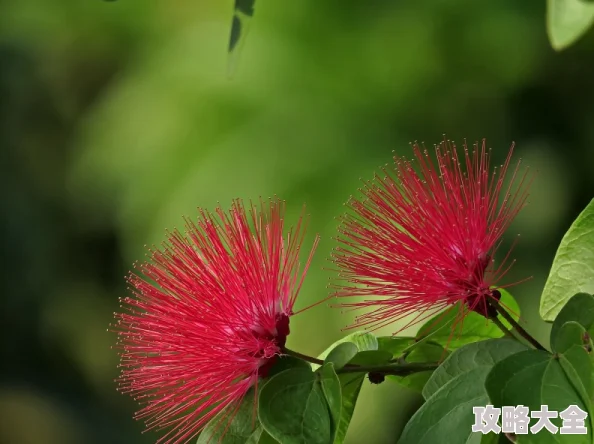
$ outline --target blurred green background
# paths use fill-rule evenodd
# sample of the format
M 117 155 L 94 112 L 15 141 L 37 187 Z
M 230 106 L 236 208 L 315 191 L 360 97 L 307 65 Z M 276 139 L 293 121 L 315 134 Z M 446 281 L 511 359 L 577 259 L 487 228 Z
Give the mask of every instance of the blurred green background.
M 538 172 L 529 204 L 508 233 L 507 242 L 522 234 L 514 255 L 518 262 L 508 279 L 534 278 L 514 289 L 529 329 L 546 339 L 547 327 L 538 320 L 538 299 L 558 243 L 568 226 L 594 194 L 594 32 L 560 55 L 550 48 L 545 31 L 545 2 L 446 0 L 346 2 L 342 0 L 307 0 L 284 2 L 260 0 L 235 79 L 226 77 L 226 51 L 232 8 L 231 0 L 169 0 L 104 2 L 97 0 L 0 0 L 0 223 L 2 288 L 1 311 L 0 442 L 9 444 L 152 443 L 157 438 L 131 419 L 136 404 L 115 392 L 117 356 L 111 348 L 115 335 L 106 332 L 119 296 L 127 294 L 123 278 L 133 261 L 144 257 L 144 245 L 163 240 L 164 229 L 182 225 L 182 215 L 195 216 L 195 206 L 228 205 L 233 197 L 254 198 L 276 194 L 288 201 L 289 219 L 295 219 L 305 202 L 311 214 L 311 233 L 320 232 L 322 240 L 299 303 L 304 306 L 326 295 L 328 257 L 343 203 L 378 166 L 391 161 L 392 150 L 407 155 L 409 141 L 439 142 L 443 133 L 456 140 L 487 138 L 497 161 L 502 161 L 512 140 L 517 142 L 519 155 Z M 415 393 L 388 383 L 364 389 L 349 435 L 349 443 L 393 444 L 421 398 Z M 322 305 L 294 318 L 289 346 L 314 355 L 341 336 L 349 318 Z

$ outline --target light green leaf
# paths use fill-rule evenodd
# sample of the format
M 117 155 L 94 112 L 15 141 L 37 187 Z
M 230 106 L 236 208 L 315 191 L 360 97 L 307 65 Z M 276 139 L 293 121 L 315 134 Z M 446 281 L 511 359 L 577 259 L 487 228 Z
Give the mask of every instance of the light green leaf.
M 330 352 L 324 361 L 326 363 L 333 363 L 336 370 L 343 368 L 359 351 L 357 345 L 351 342 L 344 342 L 339 344 L 333 349 Z
M 370 350 L 378 350 L 378 341 L 376 336 L 370 333 L 366 332 L 355 332 L 342 338 L 331 345 L 323 352 L 318 356 L 318 359 L 325 360 L 333 349 L 335 349 L 338 345 L 346 342 L 350 342 L 356 345 L 359 351 Z M 320 366 L 312 363 L 312 367 L 315 371 Z
M 415 337 L 384 336 L 377 338 L 378 344 L 378 349 L 386 351 L 391 353 L 393 357 L 397 357 L 401 355 L 405 350 L 411 348 L 415 345 L 417 341 Z
M 594 22 L 594 4 L 588 2 L 583 0 L 547 0 L 547 30 L 550 41 L 553 48 L 558 51 L 562 50 L 569 46 L 585 34 Z
M 547 321 L 553 321 L 562 308 L 572 296 L 578 293 L 594 293 L 594 201 L 593 199 L 573 223 L 564 236 L 559 246 L 541 297 L 540 306 L 540 316 Z
M 495 324 L 477 313 L 468 311 L 467 307 L 463 306 L 459 303 L 447 312 L 438 314 L 423 325 L 419 330 L 417 337 L 420 340 L 430 340 L 444 346 L 447 350 L 452 351 L 457 349 L 466 344 L 483 340 L 502 337 L 504 334 Z M 519 306 L 510 293 L 504 290 L 499 290 L 501 294 L 501 298 L 500 302 L 510 313 L 517 321 L 520 314 Z M 463 321 L 454 326 L 454 322 L 460 314 L 462 309 L 466 310 Z M 501 322 L 508 327 L 510 327 L 506 320 L 500 317 Z

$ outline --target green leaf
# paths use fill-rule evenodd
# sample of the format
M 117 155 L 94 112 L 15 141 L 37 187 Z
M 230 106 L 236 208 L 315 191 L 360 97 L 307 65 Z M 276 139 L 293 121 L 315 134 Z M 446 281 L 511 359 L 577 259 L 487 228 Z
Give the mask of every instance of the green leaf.
M 484 384 L 488 374 L 496 363 L 509 356 L 526 350 L 526 346 L 510 339 L 492 339 L 467 345 L 452 353 L 433 374 L 423 390 L 423 394 L 427 401 L 413 416 L 405 428 L 399 443 L 404 444 L 443 442 L 443 437 L 447 437 L 447 442 L 454 444 L 468 444 L 493 443 L 492 439 L 484 436 L 480 433 L 473 433 L 471 427 L 474 422 L 473 406 L 487 405 L 489 400 Z
M 258 402 L 258 416 L 263 427 L 273 438 L 284 444 L 327 444 L 332 442 L 332 422 L 326 399 L 319 378 L 310 369 L 298 368 L 293 368 L 284 371 L 270 378 L 260 390 Z
M 258 430 L 259 424 L 255 412 L 255 401 L 254 388 L 252 388 L 246 394 L 236 412 L 230 414 L 234 415 L 230 423 L 228 423 L 227 415 L 237 407 L 235 405 L 231 405 L 213 418 L 202 432 L 198 438 L 197 444 L 206 444 L 216 442 L 223 444 L 244 444 L 251 439 L 253 434 L 257 434 L 259 439 L 260 433 Z
M 262 431 L 258 441 L 257 440 L 257 444 L 278 444 L 278 441 L 272 437 L 269 433 L 260 426 L 262 429 Z M 245 444 L 253 444 L 249 442 Z
M 356 403 L 366 374 L 358 373 L 339 374 L 339 378 L 341 386 L 341 394 L 342 402 L 341 415 L 334 439 L 334 444 L 340 444 L 344 441 L 351 420 L 353 415 Z
M 513 354 L 526 350 L 528 348 L 517 341 L 509 339 L 493 339 L 469 344 L 455 351 L 435 370 L 427 383 L 424 387 L 422 393 L 424 398 L 428 399 L 432 396 L 442 387 L 451 380 L 463 374 L 470 372 L 477 368 L 484 368 L 489 369 L 503 359 Z
M 332 350 L 333 350 L 340 344 L 348 342 L 352 343 L 356 345 L 359 351 L 372 350 L 378 350 L 378 341 L 376 336 L 370 333 L 366 332 L 356 332 L 342 338 L 334 343 L 318 356 L 318 359 L 325 360 L 328 356 Z M 315 371 L 320 366 L 312 363 L 312 367 Z
M 594 392 L 594 356 L 591 339 L 583 325 L 573 321 L 565 322 L 560 328 L 553 330 L 554 336 L 551 337 L 551 344 L 552 348 L 559 356 L 559 362 L 569 380 L 589 410 L 589 419 L 593 428 L 594 422 L 592 416 L 592 396 Z M 564 308 L 555 321 L 556 325 L 558 319 L 566 316 L 569 312 Z M 582 320 L 586 320 L 586 325 L 590 322 L 586 316 L 582 316 Z M 572 301 L 577 300 L 573 297 L 567 305 L 573 305 Z
M 301 359 L 291 356 L 287 355 L 277 356 L 276 360 L 270 369 L 267 376 L 271 377 L 288 369 L 295 368 L 301 368 L 310 369 L 311 367 L 310 363 Z
M 377 366 L 388 363 L 392 358 L 392 354 L 386 351 L 380 350 L 365 350 L 358 353 L 348 364 L 355 364 L 361 366 Z
M 332 442 L 333 442 L 337 432 L 341 417 L 342 403 L 342 392 L 341 383 L 334 369 L 334 365 L 330 362 L 323 365 L 318 371 L 319 374 L 323 392 L 326 398 L 332 419 Z
M 497 443 L 509 444 L 510 442 L 505 436 L 504 434 L 499 434 L 489 433 L 481 436 L 481 437 L 477 444 L 499 444 Z M 467 444 L 471 444 L 470 440 Z M 476 436 L 473 433 L 472 437 Z
M 594 293 L 594 201 L 593 199 L 572 224 L 560 243 L 541 297 L 540 306 L 540 316 L 547 321 L 553 321 L 562 308 L 572 296 L 578 293 Z
M 378 349 L 389 352 L 395 357 L 399 356 L 408 348 L 410 348 L 415 345 L 417 341 L 415 337 L 384 336 L 384 337 L 377 337 L 378 345 Z
M 511 315 L 514 320 L 518 321 L 520 316 L 520 309 L 518 304 L 514 297 L 507 290 L 503 289 L 498 289 L 501 295 L 500 303 Z M 499 314 L 498 319 L 509 329 L 514 327 L 505 319 Z M 497 327 L 498 333 L 497 337 L 501 337 L 505 334 Z M 491 327 L 495 327 L 494 323 Z
M 344 441 L 350 422 L 352 418 L 358 397 L 365 377 L 365 373 L 345 373 L 338 375 L 341 388 L 342 406 L 340 420 L 334 438 L 334 444 L 340 444 Z M 392 353 L 382 350 L 377 350 L 378 346 L 378 342 L 375 336 L 367 333 L 356 333 L 343 338 L 340 342 L 351 338 L 360 350 L 348 363 L 364 366 L 373 365 L 380 365 L 385 363 L 392 359 Z M 329 354 L 328 350 L 322 354 L 320 358 Z M 336 343 L 329 348 L 336 347 Z
M 593 405 L 594 385 L 594 367 L 591 352 L 589 354 L 582 345 L 574 345 L 558 357 L 559 361 L 566 375 L 588 409 L 588 420 L 590 424 L 590 429 L 594 429 L 594 419 L 593 415 L 594 411 Z
M 442 443 L 446 438 L 448 444 L 480 443 L 481 438 L 480 433 L 472 433 L 471 427 L 474 422 L 472 407 L 488 404 L 488 398 L 484 388 L 484 381 L 490 369 L 486 367 L 479 367 L 454 378 L 449 381 L 423 404 L 419 410 L 415 413 L 406 426 L 398 443 L 407 444 Z
M 412 363 L 423 362 L 438 362 L 443 359 L 448 355 L 444 348 L 441 345 L 430 342 L 422 343 L 415 347 L 406 358 L 406 362 Z M 426 371 L 414 373 L 410 375 L 404 376 L 388 375 L 387 379 L 395 382 L 405 387 L 421 392 L 433 373 L 433 370 L 429 371 Z
M 343 368 L 359 351 L 358 346 L 351 342 L 344 342 L 339 344 L 333 349 L 330 352 L 324 361 L 326 363 L 333 363 L 336 370 Z
M 508 405 L 523 405 L 539 407 L 541 387 L 544 373 L 551 359 L 550 353 L 537 350 L 527 350 L 505 358 L 496 364 L 492 369 L 485 383 L 487 391 L 492 402 L 497 406 Z M 524 390 L 525 386 L 534 388 L 533 391 Z
M 581 325 L 587 330 L 591 330 L 594 325 L 594 296 L 584 293 L 578 293 L 569 299 L 557 315 L 553 323 L 550 336 L 551 345 L 554 343 L 559 331 L 564 324 L 571 321 L 576 322 Z
M 558 51 L 562 50 L 569 46 L 585 34 L 594 22 L 594 5 L 583 0 L 548 0 L 547 5 L 547 29 L 550 41 L 553 48 Z
M 417 336 L 418 340 L 430 340 L 444 346 L 447 350 L 452 351 L 457 349 L 466 344 L 489 339 L 502 337 L 504 334 L 495 324 L 477 313 L 468 311 L 467 307 L 463 306 L 461 302 L 448 311 L 437 315 L 425 323 L 419 330 Z M 501 298 L 500 302 L 510 313 L 517 320 L 520 314 L 519 306 L 510 293 L 500 288 Z M 461 313 L 462 309 L 467 310 L 463 320 L 454 326 L 454 323 Z M 500 317 L 501 322 L 508 327 L 510 327 L 506 320 Z M 452 333 L 452 327 L 455 329 Z
M 232 76 L 236 69 L 240 53 L 243 47 L 249 29 L 249 25 L 254 15 L 254 10 L 255 0 L 235 0 L 233 17 L 231 27 L 228 50 L 229 57 L 228 62 L 228 75 Z
M 568 378 L 578 393 L 581 397 L 583 402 L 591 409 L 591 401 L 594 387 L 593 376 L 593 368 L 592 363 L 588 354 L 582 346 L 575 345 L 559 356 L 559 361 Z
M 548 405 L 550 410 L 563 411 L 570 405 L 576 405 L 584 411 L 589 411 L 588 406 L 583 401 L 563 370 L 558 360 L 551 360 L 548 365 L 543 377 L 541 393 L 542 405 Z M 588 431 L 588 435 L 575 435 L 566 437 L 561 435 L 556 439 L 552 442 L 570 443 L 572 444 L 577 443 L 592 444 L 592 427 L 587 427 Z M 533 436 L 533 441 L 539 443 L 556 436 L 544 431 L 542 431 Z M 560 427 L 563 423 L 559 418 L 551 420 L 554 424 Z M 591 412 L 587 415 L 591 417 Z
M 584 346 L 587 338 L 587 333 L 585 328 L 577 322 L 571 321 L 565 323 L 560 329 L 555 331 L 555 336 L 551 338 L 551 347 L 554 352 L 563 353 L 574 345 Z
M 540 410 L 540 405 L 547 405 L 550 410 L 563 411 L 570 405 L 576 405 L 585 411 L 589 410 L 565 373 L 559 361 L 549 353 L 537 350 L 527 350 L 510 356 L 495 364 L 485 382 L 485 387 L 493 404 L 498 407 L 506 405 L 525 405 L 531 410 Z M 573 435 L 570 440 L 560 435 L 554 435 L 544 430 L 535 435 L 523 436 L 521 442 L 556 443 L 563 442 L 592 443 L 592 432 L 590 427 L 588 435 Z M 561 427 L 560 418 L 551 420 L 556 426 Z
M 440 361 L 447 357 L 449 353 L 439 344 L 425 337 L 420 340 L 413 337 L 378 337 L 378 343 L 379 349 L 392 353 L 394 359 L 402 356 L 406 351 L 406 362 L 423 362 Z M 433 371 L 427 371 L 423 372 L 419 372 L 406 376 L 387 375 L 387 379 L 395 382 L 400 385 L 420 392 L 430 377 Z
M 264 431 L 261 425 L 259 423 L 258 425 L 252 434 L 248 437 L 247 441 L 245 441 L 245 444 L 258 444 L 260 443 L 262 434 Z M 218 442 L 216 441 L 210 441 L 213 442 Z

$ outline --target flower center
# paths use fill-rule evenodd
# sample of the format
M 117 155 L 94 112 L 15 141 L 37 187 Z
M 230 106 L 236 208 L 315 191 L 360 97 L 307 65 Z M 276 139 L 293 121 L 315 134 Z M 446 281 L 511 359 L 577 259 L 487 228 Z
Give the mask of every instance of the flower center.
M 258 376 L 262 377 L 266 377 L 278 358 L 279 352 L 286 344 L 286 339 L 290 332 L 289 325 L 289 316 L 282 314 L 277 314 L 276 319 L 276 334 L 268 332 L 263 334 L 253 331 L 253 335 L 262 342 L 262 349 L 254 356 L 265 360 L 265 363 L 258 368 Z
M 497 310 L 492 306 L 488 302 L 488 298 L 493 298 L 498 301 L 500 300 L 501 296 L 500 292 L 496 290 L 490 290 L 490 289 L 480 294 L 476 293 L 467 298 L 465 302 L 471 310 L 489 319 L 497 317 Z
M 492 318 L 497 316 L 497 312 L 494 307 L 490 306 L 487 298 L 495 298 L 498 302 L 501 297 L 500 292 L 491 290 L 490 286 L 485 280 L 485 273 L 491 261 L 491 255 L 485 254 L 478 257 L 478 259 L 469 263 L 463 259 L 460 260 L 466 268 L 467 266 L 469 271 L 467 279 L 457 281 L 457 286 L 465 291 L 467 295 L 464 300 L 468 307 L 473 311 L 487 318 Z

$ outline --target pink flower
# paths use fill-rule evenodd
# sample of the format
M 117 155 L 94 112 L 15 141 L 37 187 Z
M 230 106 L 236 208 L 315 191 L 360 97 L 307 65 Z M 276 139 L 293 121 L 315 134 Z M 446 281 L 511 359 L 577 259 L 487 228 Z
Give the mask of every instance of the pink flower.
M 121 391 L 132 395 L 144 405 L 135 417 L 144 420 L 148 429 L 168 430 L 157 442 L 178 443 L 188 442 L 197 435 L 210 419 L 229 406 L 238 404 L 260 377 L 264 377 L 284 347 L 289 330 L 289 317 L 294 314 L 293 307 L 318 241 L 317 236 L 306 263 L 301 272 L 298 256 L 305 232 L 303 220 L 284 238 L 284 203 L 275 199 L 257 209 L 253 204 L 248 214 L 240 201 L 235 201 L 228 214 L 218 207 L 214 215 L 201 209 L 197 224 L 186 219 L 186 232 L 173 231 L 160 250 L 151 251 L 151 260 L 139 267 L 140 275 L 131 274 L 129 279 L 134 295 L 123 299 L 124 312 L 116 314 L 122 372 L 119 379 Z M 232 416 L 234 408 L 224 410 Z
M 483 141 L 481 146 L 476 143 L 471 154 L 465 142 L 462 156 L 454 144 L 445 140 L 435 147 L 437 164 L 426 150 L 415 143 L 413 147 L 416 160 L 412 162 L 396 157 L 394 170 L 382 169 L 386 176 L 364 183 L 362 199 L 351 198 L 348 204 L 351 211 L 342 218 L 338 247 L 332 255 L 340 273 L 335 295 L 339 297 L 367 297 L 360 301 L 341 304 L 345 307 L 370 308 L 368 312 L 357 317 L 355 326 L 363 325 L 378 328 L 399 320 L 413 313 L 419 313 L 404 328 L 421 321 L 441 309 L 463 301 L 467 308 L 485 315 L 492 313 L 487 303 L 489 298 L 499 299 L 500 293 L 495 289 L 505 287 L 498 284 L 514 262 L 508 262 L 509 251 L 497 265 L 492 261 L 502 236 L 527 199 L 528 182 L 526 173 L 518 177 L 519 162 L 513 170 L 509 184 L 503 182 L 510 166 L 513 144 L 503 165 L 490 173 L 490 152 Z

